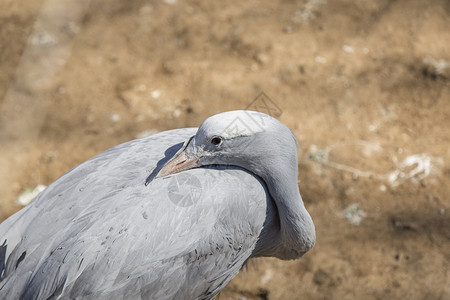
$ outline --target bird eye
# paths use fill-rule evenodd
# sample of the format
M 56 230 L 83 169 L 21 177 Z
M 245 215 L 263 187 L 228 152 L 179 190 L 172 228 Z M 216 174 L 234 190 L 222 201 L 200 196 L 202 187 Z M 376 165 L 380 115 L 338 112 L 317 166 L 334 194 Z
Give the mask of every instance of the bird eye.
M 211 139 L 211 143 L 214 145 L 218 145 L 221 144 L 222 140 L 222 138 L 218 137 L 214 137 Z

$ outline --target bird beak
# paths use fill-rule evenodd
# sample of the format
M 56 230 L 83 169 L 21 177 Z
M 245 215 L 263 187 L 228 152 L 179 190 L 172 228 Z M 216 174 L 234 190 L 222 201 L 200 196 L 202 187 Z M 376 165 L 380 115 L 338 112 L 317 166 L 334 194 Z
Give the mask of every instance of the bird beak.
M 169 160 L 158 173 L 155 178 L 164 177 L 169 175 L 178 173 L 182 171 L 198 167 L 200 166 L 198 162 L 199 157 L 195 156 L 190 157 L 186 152 L 186 149 L 193 137 L 186 142 L 183 146 L 174 156 L 174 157 Z

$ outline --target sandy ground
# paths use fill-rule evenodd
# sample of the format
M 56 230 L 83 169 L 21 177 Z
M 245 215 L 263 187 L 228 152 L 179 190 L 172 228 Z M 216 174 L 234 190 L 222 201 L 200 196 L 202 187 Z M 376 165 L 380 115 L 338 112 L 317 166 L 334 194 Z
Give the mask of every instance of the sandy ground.
M 277 116 L 295 132 L 300 146 L 300 190 L 317 227 L 317 246 L 300 261 L 265 260 L 233 280 L 221 294 L 222 299 L 450 299 L 450 2 L 445 0 L 361 1 L 192 1 L 174 0 L 156 1 L 134 0 L 0 0 L 0 221 L 22 207 L 13 201 L 26 189 L 49 184 L 73 166 L 114 145 L 143 135 L 173 128 L 197 126 L 208 116 L 226 110 L 251 108 Z

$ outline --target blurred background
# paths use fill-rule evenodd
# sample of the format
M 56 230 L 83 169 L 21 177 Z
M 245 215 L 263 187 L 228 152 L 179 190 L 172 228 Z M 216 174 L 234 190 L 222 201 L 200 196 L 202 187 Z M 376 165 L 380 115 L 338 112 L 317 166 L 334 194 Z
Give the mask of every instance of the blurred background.
M 389 0 L 218 1 L 172 0 L 0 0 L 0 221 L 22 208 L 30 194 L 49 184 L 77 164 L 119 143 L 169 129 L 198 126 L 206 117 L 223 111 L 248 108 L 268 113 L 278 118 L 293 130 L 299 142 L 299 186 L 306 205 L 317 226 L 317 243 L 314 249 L 298 262 L 265 259 L 236 277 L 221 294 L 220 299 L 450 299 L 450 1 Z

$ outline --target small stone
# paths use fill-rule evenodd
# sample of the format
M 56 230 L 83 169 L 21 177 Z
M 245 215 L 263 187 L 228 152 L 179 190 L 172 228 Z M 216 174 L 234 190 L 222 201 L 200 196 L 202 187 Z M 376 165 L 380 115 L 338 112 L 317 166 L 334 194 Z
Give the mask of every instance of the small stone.
M 347 45 L 343 45 L 342 48 L 343 51 L 347 53 L 354 53 L 355 51 L 354 47 Z
M 151 93 L 152 98 L 157 99 L 161 96 L 162 92 L 158 90 L 153 90 Z
M 289 34 L 293 32 L 293 28 L 291 26 L 287 26 L 283 28 L 283 32 L 287 34 Z
M 55 37 L 47 32 L 40 32 L 36 34 L 31 38 L 31 42 L 33 45 L 46 46 L 53 46 L 57 44 L 57 41 Z
M 173 117 L 178 118 L 182 113 L 183 112 L 179 109 L 175 109 L 175 111 L 173 113 Z
M 263 65 L 267 63 L 269 61 L 269 57 L 266 54 L 260 53 L 254 56 L 255 61 L 260 64 Z
M 113 122 L 117 122 L 120 121 L 121 118 L 119 114 L 115 113 L 114 113 L 110 116 L 110 120 Z
M 44 163 L 50 163 L 55 160 L 58 156 L 58 153 L 54 151 L 48 151 L 50 152 L 46 152 L 41 158 L 41 162 Z
M 366 213 L 361 209 L 359 207 L 357 204 L 352 204 L 343 210 L 343 214 L 345 218 L 346 218 L 348 222 L 356 226 L 359 226 L 364 218 L 366 217 Z
M 324 64 L 327 61 L 325 57 L 321 56 L 316 56 L 315 58 L 315 62 Z

